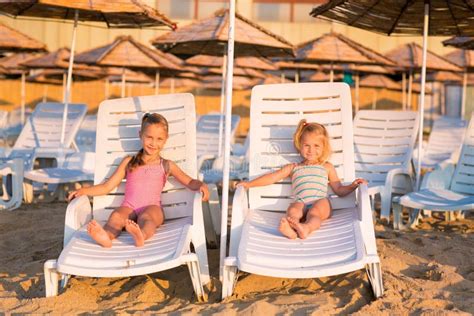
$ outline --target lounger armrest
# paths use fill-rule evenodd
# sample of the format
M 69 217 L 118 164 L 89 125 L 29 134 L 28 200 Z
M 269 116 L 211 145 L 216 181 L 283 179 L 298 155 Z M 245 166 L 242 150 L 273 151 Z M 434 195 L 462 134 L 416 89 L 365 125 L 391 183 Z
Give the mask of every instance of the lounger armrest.
M 361 184 L 357 190 L 356 194 L 357 196 L 357 204 L 359 216 L 361 232 L 362 232 L 364 242 L 367 256 L 373 255 L 377 256 L 377 251 L 376 247 L 375 234 L 373 222 L 372 212 L 370 200 L 368 192 L 368 186 L 365 184 Z
M 455 165 L 446 163 L 440 168 L 434 170 L 424 175 L 422 183 L 419 189 L 449 189 L 452 177 L 453 177 L 455 169 Z
M 205 162 L 205 161 L 215 159 L 216 157 L 215 155 L 207 154 L 206 154 L 198 157 L 197 165 L 197 169 L 199 172 L 202 168 Z
M 244 188 L 239 186 L 234 194 L 232 210 L 231 229 L 230 236 L 231 236 L 229 248 L 229 256 L 237 256 L 238 249 L 242 231 L 243 224 L 248 213 L 248 203 L 247 192 Z
M 76 198 L 69 203 L 66 212 L 65 221 L 64 242 L 64 246 L 66 246 L 76 231 L 92 219 L 92 210 L 91 205 L 87 196 L 81 196 Z
M 76 152 L 74 149 L 70 148 L 35 148 L 32 154 L 31 161 L 34 165 L 34 161 L 39 158 L 55 158 L 57 161 L 57 165 L 58 167 L 62 167 L 66 157 L 66 155 L 71 154 Z
M 391 170 L 387 173 L 387 175 L 385 183 L 385 187 L 390 188 L 394 185 L 394 181 L 397 175 L 398 176 L 404 176 L 411 181 L 411 184 L 413 188 L 413 183 L 410 170 L 406 168 L 396 168 Z

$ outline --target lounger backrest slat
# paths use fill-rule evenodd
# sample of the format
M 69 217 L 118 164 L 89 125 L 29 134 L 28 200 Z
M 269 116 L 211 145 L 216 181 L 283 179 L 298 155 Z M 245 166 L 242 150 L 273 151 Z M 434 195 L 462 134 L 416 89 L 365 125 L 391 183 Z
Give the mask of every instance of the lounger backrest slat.
M 356 176 L 367 179 L 370 185 L 384 185 L 388 172 L 393 169 L 397 168 L 401 168 L 405 170 L 409 168 L 418 129 L 418 116 L 416 112 L 410 111 L 363 110 L 360 110 L 357 114 L 354 120 L 354 141 L 355 163 Z
M 331 139 L 332 154 L 330 160 L 335 166 L 342 181 L 352 181 L 354 177 L 354 170 L 352 136 L 351 108 L 350 91 L 346 84 L 302 83 L 298 84 L 287 84 L 256 86 L 252 89 L 250 139 L 250 157 L 249 174 L 252 179 L 289 163 L 302 161 L 293 144 L 293 135 L 300 120 L 305 119 L 309 122 L 317 122 L 326 125 Z M 286 178 L 280 182 L 269 186 L 254 188 L 249 189 L 249 200 L 250 208 L 255 209 L 278 211 L 286 211 L 289 204 L 293 201 L 290 178 Z M 344 198 L 334 198 L 332 202 L 333 208 L 342 208 L 354 206 L 355 198 L 351 195 Z
M 219 129 L 221 117 L 222 117 L 222 125 L 223 131 L 222 136 L 223 138 L 224 132 L 225 118 L 219 114 L 210 114 L 206 115 L 202 115 L 199 119 L 197 125 L 197 134 L 196 138 L 197 146 L 197 156 L 206 155 L 213 155 L 217 156 L 219 151 Z M 232 141 L 233 141 L 237 127 L 240 121 L 240 116 L 236 115 L 232 115 L 231 122 L 231 137 Z
M 464 140 L 461 152 L 455 171 L 451 184 L 451 190 L 461 193 L 467 194 L 474 195 L 474 114 L 472 114 L 468 128 L 465 134 Z
M 61 147 L 61 135 L 64 107 L 64 103 L 39 103 L 32 114 L 27 120 L 13 148 L 13 151 L 22 149 L 43 147 L 44 148 L 57 148 Z M 66 148 L 70 147 L 87 111 L 87 106 L 84 104 L 69 104 L 67 120 L 65 129 L 64 144 Z
M 424 153 L 426 155 L 431 155 L 444 156 L 447 160 L 451 155 L 452 153 L 457 151 L 461 145 L 465 134 L 467 123 L 466 121 L 458 118 L 445 117 L 441 117 L 434 121 L 433 127 L 429 137 L 427 147 Z
M 98 114 L 96 153 L 95 184 L 101 183 L 111 176 L 124 157 L 136 154 L 141 147 L 139 132 L 142 118 L 145 113 L 160 113 L 169 121 L 169 138 L 161 154 L 164 158 L 172 160 L 180 166 L 182 170 L 192 177 L 197 177 L 195 131 L 196 133 L 194 97 L 190 94 L 170 94 L 168 95 L 150 96 L 110 100 L 104 101 L 100 106 Z M 192 215 L 194 193 L 185 188 L 170 176 L 161 196 L 162 204 L 166 218 L 170 219 Z M 125 179 L 120 186 L 105 196 L 95 197 L 93 208 L 95 218 L 106 219 L 112 210 L 122 204 L 125 188 Z

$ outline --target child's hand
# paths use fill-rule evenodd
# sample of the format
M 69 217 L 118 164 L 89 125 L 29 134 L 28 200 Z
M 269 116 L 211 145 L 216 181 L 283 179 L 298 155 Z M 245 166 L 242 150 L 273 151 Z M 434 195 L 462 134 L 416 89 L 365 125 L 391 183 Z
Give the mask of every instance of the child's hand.
M 358 178 L 354 180 L 351 185 L 354 189 L 358 188 L 360 184 L 368 184 L 367 180 L 366 180 L 362 178 Z
M 201 191 L 202 197 L 202 201 L 208 201 L 209 199 L 209 193 L 208 186 L 204 183 L 203 182 L 199 188 L 200 193 Z
M 73 199 L 79 197 L 86 194 L 83 193 L 82 187 L 81 189 L 74 191 L 69 193 L 68 198 L 67 197 L 68 202 L 72 201 Z
M 243 181 L 242 181 L 238 183 L 237 182 L 236 187 L 242 187 L 247 190 L 250 186 L 249 187 L 249 182 Z

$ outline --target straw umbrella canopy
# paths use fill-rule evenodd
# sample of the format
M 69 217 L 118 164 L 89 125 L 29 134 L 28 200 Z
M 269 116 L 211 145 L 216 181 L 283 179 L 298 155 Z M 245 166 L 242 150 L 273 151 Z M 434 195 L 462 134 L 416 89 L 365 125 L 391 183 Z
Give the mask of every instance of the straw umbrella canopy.
M 461 105 L 461 114 L 463 117 L 465 113 L 466 103 L 467 85 L 468 77 L 468 73 L 474 71 L 474 50 L 461 49 L 462 50 L 456 50 L 444 56 L 447 57 L 446 58 L 463 69 L 464 71 L 463 78 L 462 100 Z M 473 48 L 474 49 L 474 45 Z
M 247 77 L 241 76 L 235 75 L 237 76 L 233 76 L 233 90 L 244 90 L 251 86 L 254 86 L 256 81 L 254 79 Z M 202 83 L 201 87 L 207 89 L 216 90 L 220 90 L 222 86 L 222 78 L 219 76 L 206 76 L 202 78 Z
M 96 48 L 91 49 L 81 53 L 76 56 L 76 62 L 103 67 L 120 67 L 124 69 L 122 75 L 122 98 L 125 94 L 125 87 L 126 75 L 125 68 L 137 70 L 154 70 L 157 82 L 161 71 L 167 72 L 176 73 L 184 69 L 178 63 L 178 57 L 170 58 L 170 54 L 166 54 L 158 50 L 151 49 L 135 40 L 130 36 L 118 36 L 112 43 Z
M 400 83 L 394 81 L 388 77 L 383 75 L 370 75 L 361 79 L 360 83 L 360 87 L 373 88 L 373 95 L 372 108 L 376 110 L 378 91 L 383 89 L 392 90 L 398 91 L 402 89 L 402 87 Z
M 278 70 L 278 67 L 268 59 L 259 57 L 246 56 L 248 57 L 239 57 L 235 58 L 234 63 L 235 67 L 247 68 L 261 70 L 266 70 L 270 71 L 274 70 Z M 224 58 L 220 56 L 202 55 L 196 55 L 185 60 L 186 64 L 197 66 L 214 67 L 222 67 L 224 62 Z
M 411 103 L 412 99 L 411 97 L 413 84 L 413 76 L 414 72 L 419 72 L 422 70 L 423 54 L 423 50 L 421 46 L 415 43 L 406 43 L 386 53 L 388 57 L 397 62 L 398 66 L 398 70 L 404 72 L 408 71 L 409 75 L 408 82 L 408 99 L 407 103 L 403 97 L 403 109 L 412 107 Z M 428 50 L 427 49 L 426 62 L 426 71 L 445 71 L 460 72 L 461 68 L 448 60 Z
M 165 26 L 175 29 L 176 25 L 164 15 L 158 11 L 142 3 L 138 0 L 124 0 L 118 1 L 96 0 L 77 0 L 73 1 L 63 0 L 24 0 L 20 1 L 12 0 L 2 0 L 0 3 L 0 11 L 12 17 L 24 16 L 65 20 L 73 20 L 74 24 L 71 48 L 71 57 L 69 61 L 68 74 L 66 88 L 66 100 L 64 108 L 63 121 L 61 136 L 61 144 L 64 140 L 64 132 L 66 124 L 74 58 L 77 28 L 78 21 L 105 22 L 107 27 L 122 28 L 139 28 L 155 26 Z
M 45 44 L 38 41 L 0 22 L 0 52 L 38 52 L 47 51 Z
M 462 49 L 466 49 L 470 50 L 474 49 L 474 37 L 470 36 L 456 36 L 444 41 L 443 40 L 443 45 L 447 46 L 451 46 Z
M 186 78 L 174 78 L 176 79 L 170 78 L 166 78 L 159 84 L 163 87 L 169 88 L 170 90 L 176 88 L 186 88 L 191 89 L 198 88 L 202 85 L 201 84 L 198 80 Z
M 423 35 L 423 49 L 422 56 L 420 122 L 419 135 L 419 154 L 422 154 L 421 148 L 423 132 L 423 121 L 426 69 L 427 39 L 428 35 L 441 36 L 457 35 L 462 36 L 474 36 L 474 21 L 472 17 L 474 13 L 474 5 L 471 0 L 407 0 L 403 1 L 395 0 L 371 0 L 362 2 L 354 0 L 338 0 L 329 2 L 313 9 L 310 14 L 314 17 L 318 16 L 328 19 L 336 20 L 349 25 L 372 31 L 389 35 L 394 34 Z M 416 186 L 418 189 L 420 183 L 421 157 L 418 157 L 416 177 Z

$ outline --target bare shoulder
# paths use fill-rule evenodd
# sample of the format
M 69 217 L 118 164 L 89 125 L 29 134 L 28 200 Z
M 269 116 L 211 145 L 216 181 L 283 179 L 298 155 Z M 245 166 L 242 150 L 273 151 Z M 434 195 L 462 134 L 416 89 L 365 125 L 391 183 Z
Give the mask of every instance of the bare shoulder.
M 133 158 L 133 156 L 127 156 L 123 158 L 120 164 L 121 168 L 123 166 L 127 166 L 129 163 Z
M 322 164 L 324 168 L 328 171 L 336 170 L 335 169 L 335 168 L 333 164 L 329 162 L 325 162 Z

